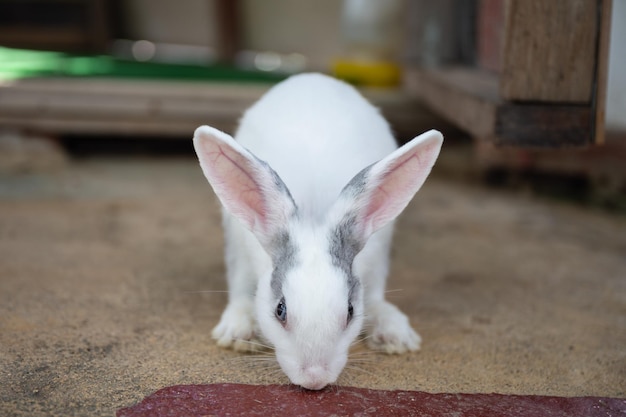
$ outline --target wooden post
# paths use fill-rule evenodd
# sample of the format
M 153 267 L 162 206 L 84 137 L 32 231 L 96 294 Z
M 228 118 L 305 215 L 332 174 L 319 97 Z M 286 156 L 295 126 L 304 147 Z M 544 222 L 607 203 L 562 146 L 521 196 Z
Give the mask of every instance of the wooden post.
M 498 73 L 471 68 L 406 69 L 405 76 L 408 90 L 446 118 L 477 137 L 490 140 L 499 145 L 522 147 L 549 147 L 584 146 L 603 143 L 611 6 L 611 0 L 503 0 L 505 21 L 502 54 Z M 485 1 L 482 6 L 494 6 L 491 2 Z
M 228 64 L 233 64 L 237 53 L 239 49 L 240 40 L 239 7 L 239 0 L 218 0 L 216 4 L 217 9 L 218 31 L 218 58 L 220 62 Z
M 110 22 L 109 17 L 108 2 L 105 0 L 91 0 L 86 7 L 89 21 L 89 26 L 87 29 L 87 37 L 86 48 L 92 53 L 105 53 L 108 49 L 110 40 L 109 25 Z
M 505 6 L 505 33 L 500 80 L 500 94 L 504 100 L 511 100 L 589 103 L 592 98 L 596 56 L 597 34 L 599 30 L 598 0 L 508 0 Z
M 594 94 L 592 98 L 592 106 L 595 110 L 594 131 L 595 129 L 595 144 L 604 144 L 605 138 L 605 127 L 608 73 L 609 55 L 609 45 L 611 26 L 611 20 L 612 0 L 601 0 L 600 18 L 601 22 L 598 38 L 595 81 L 594 88 Z

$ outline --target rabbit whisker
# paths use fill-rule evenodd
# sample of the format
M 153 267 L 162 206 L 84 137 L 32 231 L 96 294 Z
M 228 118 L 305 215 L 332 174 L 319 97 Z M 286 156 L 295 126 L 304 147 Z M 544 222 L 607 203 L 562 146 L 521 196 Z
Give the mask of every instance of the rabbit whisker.
M 385 295 L 386 294 L 397 292 L 402 292 L 406 290 L 403 289 L 389 289 L 385 291 Z

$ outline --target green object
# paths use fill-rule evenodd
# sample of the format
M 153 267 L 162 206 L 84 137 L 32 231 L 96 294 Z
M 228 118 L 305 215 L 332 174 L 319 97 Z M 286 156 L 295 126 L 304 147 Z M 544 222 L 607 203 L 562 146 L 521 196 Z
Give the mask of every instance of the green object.
M 58 52 L 39 51 L 15 49 L 0 47 L 0 79 L 14 79 L 34 77 L 104 77 L 154 79 L 168 79 L 186 81 L 264 82 L 274 83 L 285 78 L 282 74 L 240 69 L 224 65 L 213 65 L 207 66 L 133 61 L 120 59 L 105 55 L 76 55 Z

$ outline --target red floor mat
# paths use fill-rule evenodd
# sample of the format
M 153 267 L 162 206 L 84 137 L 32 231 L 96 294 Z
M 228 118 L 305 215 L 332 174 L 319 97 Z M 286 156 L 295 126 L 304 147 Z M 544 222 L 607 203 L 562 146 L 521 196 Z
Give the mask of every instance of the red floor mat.
M 235 384 L 175 386 L 161 389 L 134 406 L 118 410 L 117 417 L 175 416 L 344 416 L 411 416 L 498 417 L 502 416 L 599 417 L 626 417 L 626 399 L 594 397 L 577 397 L 573 398 L 538 396 L 525 396 L 490 394 L 433 394 L 409 391 L 386 391 L 344 387 L 329 387 L 321 391 L 306 391 L 298 387 L 279 385 L 260 386 Z

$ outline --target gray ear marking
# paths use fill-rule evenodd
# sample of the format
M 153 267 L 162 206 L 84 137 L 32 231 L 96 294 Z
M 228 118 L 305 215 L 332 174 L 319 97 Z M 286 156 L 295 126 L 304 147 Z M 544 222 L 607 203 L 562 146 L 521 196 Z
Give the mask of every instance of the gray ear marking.
M 273 294 L 276 300 L 280 299 L 282 296 L 282 289 L 285 278 L 289 270 L 290 270 L 296 265 L 298 249 L 293 243 L 290 234 L 285 230 L 276 236 L 272 243 L 273 250 L 271 254 L 273 265 L 273 270 L 270 283 Z
M 356 214 L 348 212 L 341 220 L 330 232 L 329 241 L 329 250 L 331 257 L 331 261 L 333 265 L 343 271 L 346 277 L 351 299 L 355 289 L 359 284 L 358 279 L 354 276 L 352 268 L 354 259 L 363 247 L 362 242 L 354 236 L 354 229 L 356 222 Z
M 352 197 L 356 197 L 360 194 L 364 192 L 366 188 L 367 180 L 369 173 L 374 164 L 372 164 L 363 169 L 354 176 L 343 189 L 340 194 L 347 194 Z
M 276 186 L 282 193 L 288 197 L 294 207 L 294 211 L 293 215 L 297 216 L 298 208 L 292 196 L 290 191 L 284 182 L 275 170 L 265 161 L 259 158 L 255 155 L 252 152 L 248 151 L 256 161 L 260 164 L 271 174 L 273 181 Z

